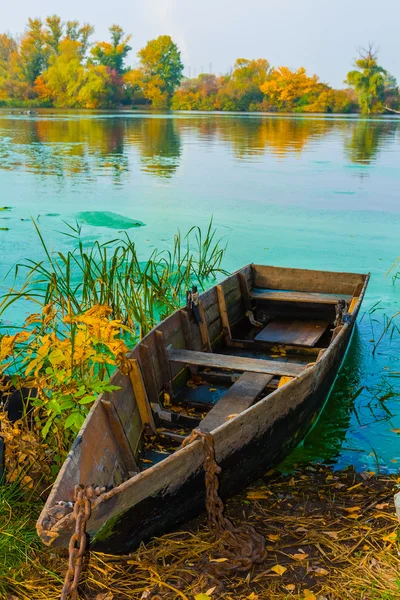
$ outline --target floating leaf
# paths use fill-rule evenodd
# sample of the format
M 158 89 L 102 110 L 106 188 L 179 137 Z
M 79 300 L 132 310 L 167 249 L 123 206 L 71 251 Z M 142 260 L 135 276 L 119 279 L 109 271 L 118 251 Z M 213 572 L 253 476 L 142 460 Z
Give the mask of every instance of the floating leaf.
M 273 567 L 270 569 L 279 575 L 282 576 L 287 570 L 287 568 L 281 565 L 278 564 Z

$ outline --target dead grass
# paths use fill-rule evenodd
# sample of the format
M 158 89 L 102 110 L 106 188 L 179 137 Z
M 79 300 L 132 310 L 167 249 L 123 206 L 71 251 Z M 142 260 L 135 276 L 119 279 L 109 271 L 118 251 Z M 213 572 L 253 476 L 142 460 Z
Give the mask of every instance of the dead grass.
M 103 600 L 147 599 L 156 598 L 192 600 L 200 593 L 199 600 L 206 600 L 208 594 L 214 600 L 316 600 L 400 600 L 400 562 L 397 537 L 397 521 L 394 511 L 393 493 L 400 479 L 396 477 L 375 476 L 371 473 L 357 474 L 349 470 L 336 473 L 325 467 L 310 467 L 290 477 L 271 473 L 247 491 L 228 502 L 227 513 L 237 523 L 246 521 L 266 536 L 268 552 L 264 563 L 255 567 L 251 573 L 232 576 L 210 592 L 210 582 L 200 573 L 199 561 L 212 559 L 215 542 L 205 526 L 204 517 L 190 524 L 186 531 L 179 531 L 156 540 L 128 557 L 120 557 L 91 553 L 79 597 Z M 60 578 L 66 567 L 66 559 L 47 550 L 40 556 L 41 564 L 27 570 L 24 581 L 9 590 L 21 600 L 58 600 L 60 592 Z

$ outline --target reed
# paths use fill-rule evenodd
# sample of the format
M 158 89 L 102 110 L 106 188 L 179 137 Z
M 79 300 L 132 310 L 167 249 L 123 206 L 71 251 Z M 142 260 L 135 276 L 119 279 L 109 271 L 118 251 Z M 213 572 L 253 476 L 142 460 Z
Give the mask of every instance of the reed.
M 61 314 L 80 313 L 97 304 L 109 306 L 112 310 L 112 317 L 136 329 L 138 336 L 142 337 L 158 322 L 176 310 L 183 301 L 186 290 L 194 283 L 204 289 L 209 279 L 226 273 L 221 266 L 226 247 L 216 235 L 212 219 L 204 233 L 200 227 L 192 227 L 185 236 L 178 232 L 174 237 L 172 250 L 162 251 L 154 250 L 146 261 L 140 260 L 136 246 L 128 234 L 102 243 L 97 241 L 93 243 L 84 242 L 81 224 L 66 224 L 68 229 L 64 233 L 75 241 L 75 249 L 66 253 L 59 252 L 52 254 L 37 224 L 33 221 L 44 251 L 44 259 L 40 261 L 26 259 L 16 265 L 14 273 L 14 285 L 0 299 L 0 316 L 14 303 L 22 299 L 29 299 L 42 305 L 51 304 L 61 310 Z M 18 290 L 17 283 L 22 275 L 23 283 Z

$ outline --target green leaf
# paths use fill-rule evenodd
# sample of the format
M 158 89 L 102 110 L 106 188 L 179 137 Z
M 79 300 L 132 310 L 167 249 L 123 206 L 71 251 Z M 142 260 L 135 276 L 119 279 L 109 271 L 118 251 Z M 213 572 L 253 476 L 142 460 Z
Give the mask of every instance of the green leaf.
M 75 411 L 71 413 L 67 418 L 64 425 L 64 428 L 67 429 L 75 425 L 77 415 L 81 414 L 76 411 Z
M 52 423 L 56 415 L 54 414 L 52 415 L 51 415 L 46 423 L 42 429 L 41 434 L 44 440 L 46 438 L 50 429 Z
M 88 404 L 96 400 L 96 396 L 94 395 L 89 395 L 85 396 L 79 400 L 79 404 L 84 405 L 84 404 Z
M 60 405 L 55 399 L 51 399 L 46 405 L 46 408 L 59 414 L 61 411 L 62 410 Z
M 86 416 L 81 413 L 76 413 L 75 426 L 78 430 L 80 429 L 83 424 L 85 420 Z

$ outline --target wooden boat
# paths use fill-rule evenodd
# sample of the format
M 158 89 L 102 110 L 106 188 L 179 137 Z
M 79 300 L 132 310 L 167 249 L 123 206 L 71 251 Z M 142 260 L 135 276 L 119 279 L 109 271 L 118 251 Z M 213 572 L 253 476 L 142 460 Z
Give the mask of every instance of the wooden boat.
M 181 442 L 196 428 L 213 434 L 217 461 L 221 465 L 220 492 L 223 499 L 246 486 L 282 460 L 302 439 L 316 419 L 328 395 L 348 346 L 352 330 L 368 283 L 369 275 L 270 267 L 251 264 L 199 296 L 190 296 L 187 307 L 177 311 L 151 331 L 131 352 L 129 376 L 117 371 L 111 382 L 120 389 L 99 397 L 94 404 L 59 474 L 38 521 L 38 533 L 47 545 L 67 546 L 74 524 L 70 506 L 76 484 L 93 485 L 105 489 L 93 500 L 87 531 L 92 549 L 115 553 L 128 553 L 142 541 L 171 529 L 198 514 L 204 507 L 203 447 L 200 439 L 182 448 Z

